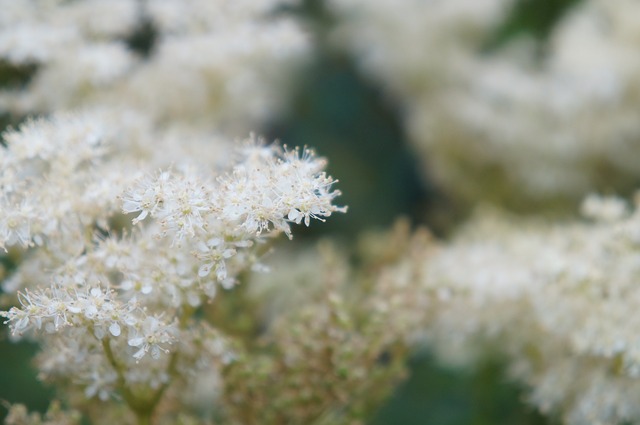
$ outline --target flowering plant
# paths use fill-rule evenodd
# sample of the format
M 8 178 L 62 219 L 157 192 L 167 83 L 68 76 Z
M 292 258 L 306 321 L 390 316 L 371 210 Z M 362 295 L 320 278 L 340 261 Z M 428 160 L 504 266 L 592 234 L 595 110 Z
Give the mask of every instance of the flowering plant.
M 239 274 L 260 266 L 260 254 L 268 240 L 283 232 L 291 237 L 290 223 L 310 225 L 310 218 L 320 219 L 347 210 L 332 203 L 339 192 L 332 189 L 333 179 L 324 173 L 325 162 L 308 150 L 290 150 L 251 139 L 238 147 L 232 168 L 215 176 L 194 167 L 178 166 L 152 174 L 134 173 L 127 179 L 123 162 L 116 162 L 109 141 L 90 118 L 72 115 L 24 123 L 18 130 L 6 132 L 2 172 L 3 210 L 13 212 L 2 217 L 0 246 L 30 248 L 16 272 L 5 283 L 5 290 L 16 290 L 20 305 L 2 313 L 14 336 L 37 339 L 45 347 L 38 359 L 42 378 L 63 381 L 83 391 L 85 396 L 105 401 L 117 393 L 143 423 L 147 423 L 163 394 L 179 376 L 184 386 L 190 378 L 233 360 L 234 352 L 221 334 L 196 314 L 221 288 L 229 289 L 237 284 Z M 134 227 L 123 224 L 127 217 Z

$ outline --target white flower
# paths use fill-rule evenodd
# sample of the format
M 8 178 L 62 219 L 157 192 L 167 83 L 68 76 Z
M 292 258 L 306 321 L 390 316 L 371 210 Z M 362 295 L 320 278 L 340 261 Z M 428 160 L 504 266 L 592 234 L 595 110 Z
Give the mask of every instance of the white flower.
M 167 172 L 163 172 L 156 178 L 147 176 L 137 181 L 134 187 L 129 188 L 126 192 L 121 195 L 122 203 L 122 211 L 126 214 L 141 212 L 138 216 L 133 219 L 133 224 L 136 224 L 146 218 L 148 214 L 153 214 L 163 204 L 165 197 L 165 183 L 169 178 L 170 174 Z
M 173 325 L 163 323 L 158 317 L 148 316 L 144 320 L 139 327 L 135 329 L 128 339 L 128 345 L 132 347 L 139 347 L 139 350 L 132 355 L 138 361 L 144 357 L 148 351 L 153 359 L 158 359 L 163 352 L 168 354 L 169 350 L 165 346 L 170 345 L 174 340 L 175 329 Z
M 3 210 L 0 210 L 0 247 L 6 250 L 6 246 L 11 246 L 17 244 L 26 247 L 32 244 L 31 223 L 35 218 L 32 207 L 24 201 L 22 204 L 12 207 L 6 206 L 2 206 Z
M 193 238 L 197 232 L 201 232 L 205 230 L 206 224 L 206 216 L 209 214 L 211 206 L 211 200 L 204 183 L 190 176 L 183 178 L 172 179 L 168 189 L 170 192 L 165 195 L 165 202 L 157 215 L 163 226 L 170 232 L 175 235 L 174 239 L 180 241 L 186 236 Z
M 613 222 L 618 220 L 625 216 L 629 212 L 627 204 L 623 199 L 616 197 L 605 197 L 594 194 L 590 194 L 583 202 L 581 206 L 581 212 L 585 217 L 601 221 Z
M 235 280 L 230 276 L 227 261 L 236 255 L 238 250 L 250 247 L 254 240 L 283 231 L 291 238 L 289 222 L 310 224 L 311 219 L 323 220 L 334 212 L 345 212 L 346 208 L 337 206 L 332 203 L 341 192 L 331 189 L 335 181 L 322 171 L 327 162 L 316 158 L 310 149 L 283 151 L 276 145 L 267 146 L 259 142 L 253 137 L 238 150 L 240 157 L 232 172 L 221 175 L 215 180 L 195 175 L 191 172 L 162 172 L 157 179 L 144 178 L 139 180 L 121 196 L 124 213 L 141 212 L 133 221 L 134 225 L 149 215 L 159 222 L 161 231 L 158 236 L 167 236 L 180 245 L 186 241 L 197 247 L 196 257 L 202 261 L 197 271 L 200 277 L 205 277 L 214 269 L 217 280 L 228 285 Z

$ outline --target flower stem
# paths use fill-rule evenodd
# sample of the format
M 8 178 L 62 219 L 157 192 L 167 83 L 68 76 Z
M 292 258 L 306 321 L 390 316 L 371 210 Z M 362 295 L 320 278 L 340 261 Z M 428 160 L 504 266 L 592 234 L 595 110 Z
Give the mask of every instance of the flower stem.
M 151 417 L 164 389 L 151 400 L 152 401 L 141 399 L 128 388 L 123 372 L 124 368 L 116 358 L 112 350 L 109 337 L 102 340 L 103 349 L 109 362 L 117 374 L 117 382 L 118 388 L 124 400 L 136 416 L 138 425 L 152 425 Z
M 137 421 L 137 425 L 151 425 L 151 411 L 147 411 L 149 412 L 136 412 Z
M 123 373 L 123 368 L 118 361 L 115 356 L 111 348 L 110 342 L 110 338 L 103 338 L 102 343 L 103 349 L 108 360 L 111 365 L 117 374 L 117 384 L 123 397 L 127 404 L 133 408 L 133 406 L 136 402 L 134 394 L 128 389 Z

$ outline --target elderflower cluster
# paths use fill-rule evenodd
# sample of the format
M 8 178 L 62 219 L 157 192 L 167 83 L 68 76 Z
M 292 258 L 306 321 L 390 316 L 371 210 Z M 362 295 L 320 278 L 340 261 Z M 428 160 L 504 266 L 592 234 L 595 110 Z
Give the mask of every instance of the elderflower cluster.
M 640 26 L 635 18 L 640 12 L 637 2 L 626 0 L 584 0 L 567 9 L 545 42 L 520 36 L 497 45 L 492 43 L 518 2 L 508 0 L 396 1 L 332 0 L 331 4 L 340 21 L 335 35 L 342 45 L 349 45 L 365 71 L 372 74 L 402 106 L 406 125 L 416 151 L 420 153 L 430 177 L 435 178 L 447 192 L 467 201 L 488 201 L 522 211 L 574 208 L 589 191 L 616 188 L 622 191 L 633 189 L 640 173 L 637 160 L 640 132 L 640 124 L 636 117 L 640 102 L 638 91 L 640 64 L 634 53 L 638 47 Z
M 589 218 L 575 222 L 553 224 L 538 222 L 524 223 L 496 213 L 485 214 L 472 220 L 450 243 L 425 252 L 415 266 L 422 269 L 419 287 L 431 297 L 423 304 L 428 316 L 426 334 L 430 342 L 447 362 L 466 363 L 490 351 L 505 357 L 511 376 L 528 387 L 528 400 L 544 413 L 558 415 L 568 424 L 604 424 L 639 423 L 640 415 L 637 400 L 640 395 L 640 347 L 638 343 L 640 296 L 637 285 L 637 276 L 640 269 L 640 213 L 637 205 L 632 206 L 620 199 L 591 196 L 585 201 L 583 209 Z

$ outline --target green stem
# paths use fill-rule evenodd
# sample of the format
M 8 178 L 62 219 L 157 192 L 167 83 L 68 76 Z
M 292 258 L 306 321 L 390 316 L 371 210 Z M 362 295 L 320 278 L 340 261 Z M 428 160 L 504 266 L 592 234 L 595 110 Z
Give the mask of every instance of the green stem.
M 102 339 L 102 346 L 108 361 L 116 372 L 117 376 L 117 386 L 124 400 L 136 416 L 138 425 L 150 425 L 153 412 L 162 394 L 166 388 L 166 385 L 160 389 L 149 399 L 143 398 L 136 396 L 127 385 L 123 372 L 124 368 L 117 359 L 114 354 L 108 336 Z M 175 361 L 172 359 L 172 363 Z
M 124 399 L 131 408 L 138 403 L 135 396 L 127 386 L 126 381 L 123 374 L 123 369 L 124 369 L 116 358 L 111 348 L 110 341 L 108 337 L 102 338 L 102 343 L 103 349 L 108 360 L 110 364 L 116 372 L 117 376 L 117 385 Z
M 137 424 L 138 425 L 151 425 L 151 411 L 147 412 L 136 412 Z

